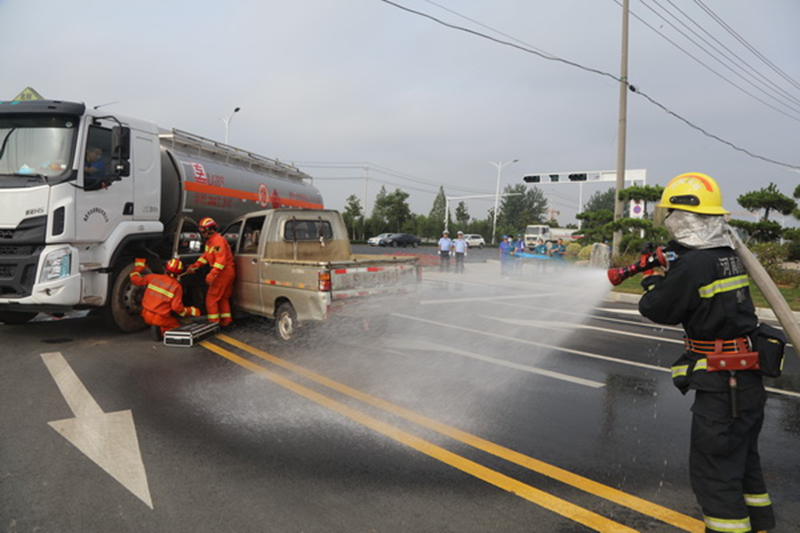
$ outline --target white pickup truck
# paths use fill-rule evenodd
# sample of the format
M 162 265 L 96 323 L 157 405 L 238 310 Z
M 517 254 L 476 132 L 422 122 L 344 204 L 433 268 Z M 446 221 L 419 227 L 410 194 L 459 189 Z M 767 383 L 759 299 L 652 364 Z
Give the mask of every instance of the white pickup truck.
M 331 319 L 357 321 L 380 318 L 395 310 L 413 307 L 416 303 L 421 271 L 416 258 L 412 256 L 353 254 L 345 225 L 339 213 L 333 210 L 279 208 L 253 212 L 235 219 L 223 232 L 235 255 L 236 277 L 232 302 L 236 310 L 274 319 L 276 335 L 283 341 L 290 341 L 298 334 L 298 328 L 307 323 Z

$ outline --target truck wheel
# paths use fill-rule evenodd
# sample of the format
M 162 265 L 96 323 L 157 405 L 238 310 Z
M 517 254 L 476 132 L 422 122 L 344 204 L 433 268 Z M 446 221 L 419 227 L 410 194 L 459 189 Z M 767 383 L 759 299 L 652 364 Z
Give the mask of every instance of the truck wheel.
M 104 321 L 110 326 L 124 333 L 129 333 L 144 330 L 146 325 L 140 314 L 143 289 L 130 283 L 129 276 L 135 265 L 131 262 L 118 271 L 114 277 L 108 301 L 101 311 Z
M 19 312 L 5 311 L 0 313 L 0 323 L 4 323 L 8 325 L 18 325 L 26 323 L 34 318 L 38 313 L 36 312 Z
M 287 343 L 297 336 L 298 330 L 298 323 L 296 313 L 291 303 L 287 302 L 283 302 L 279 306 L 275 315 L 275 330 L 279 339 Z

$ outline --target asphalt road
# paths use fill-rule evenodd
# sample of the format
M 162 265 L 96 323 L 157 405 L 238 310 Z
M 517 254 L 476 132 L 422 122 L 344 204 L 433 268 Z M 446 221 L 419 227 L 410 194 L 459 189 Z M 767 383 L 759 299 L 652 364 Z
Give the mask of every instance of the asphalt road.
M 414 314 L 393 314 L 383 330 L 364 332 L 352 324 L 309 329 L 300 344 L 280 345 L 266 320 L 249 319 L 195 348 L 171 348 L 152 342 L 146 332 L 124 335 L 105 331 L 97 317 L 83 316 L 0 328 L 0 532 L 468 532 L 703 531 L 688 479 L 687 458 L 691 400 L 672 388 L 668 367 L 681 351 L 681 331 L 643 321 L 632 305 L 610 301 L 603 272 L 532 266 L 505 279 L 489 249 L 470 254 L 465 275 L 426 271 L 421 303 Z M 796 531 L 800 520 L 800 361 L 790 352 L 783 378 L 773 380 L 760 450 L 782 532 Z

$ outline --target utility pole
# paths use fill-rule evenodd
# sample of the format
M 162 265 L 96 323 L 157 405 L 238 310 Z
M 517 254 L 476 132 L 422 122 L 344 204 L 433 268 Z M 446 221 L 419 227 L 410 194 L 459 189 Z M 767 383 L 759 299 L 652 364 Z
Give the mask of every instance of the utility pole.
M 627 110 L 628 72 L 628 32 L 629 10 L 629 0 L 623 0 L 622 41 L 620 82 L 619 117 L 618 151 L 617 160 L 616 193 L 615 198 L 614 222 L 622 218 L 623 204 L 619 196 L 620 192 L 624 189 L 625 164 L 626 160 L 626 132 Z M 612 248 L 612 259 L 617 259 L 619 255 L 620 242 L 622 237 L 622 230 L 617 230 L 613 233 Z

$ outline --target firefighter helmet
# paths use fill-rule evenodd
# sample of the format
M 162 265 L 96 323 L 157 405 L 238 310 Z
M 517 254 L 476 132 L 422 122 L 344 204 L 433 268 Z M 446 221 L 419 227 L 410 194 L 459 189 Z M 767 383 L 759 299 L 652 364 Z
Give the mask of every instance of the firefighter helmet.
M 664 189 L 661 200 L 657 207 L 687 211 L 707 215 L 722 215 L 730 213 L 722 207 L 722 197 L 717 183 L 710 176 L 700 173 L 693 172 L 679 175 L 671 180 Z
M 165 270 L 169 273 L 175 275 L 180 275 L 183 271 L 183 265 L 180 259 L 174 258 L 168 261 L 166 265 Z
M 199 226 L 201 230 L 216 230 L 218 226 L 216 222 L 213 218 L 209 217 L 205 217 L 199 221 Z

